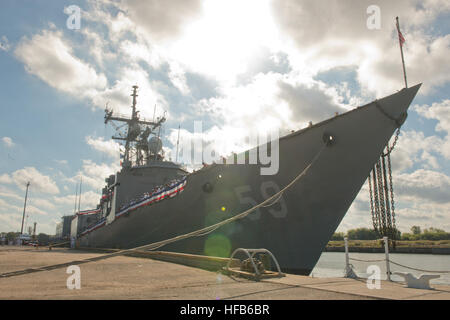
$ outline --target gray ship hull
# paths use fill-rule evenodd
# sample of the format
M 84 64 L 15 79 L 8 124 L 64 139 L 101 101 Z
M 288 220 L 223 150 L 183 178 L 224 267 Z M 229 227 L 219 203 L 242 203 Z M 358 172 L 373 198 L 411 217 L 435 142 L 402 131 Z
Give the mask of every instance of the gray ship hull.
M 260 176 L 260 165 L 213 165 L 188 175 L 184 191 L 175 197 L 136 210 L 107 225 L 80 238 L 78 242 L 81 247 L 131 248 L 160 241 L 197 230 L 221 221 L 244 211 L 263 201 L 287 185 L 310 164 L 315 156 L 324 146 L 323 135 L 328 134 L 335 136 L 335 143 L 325 148 L 303 177 L 284 193 L 278 202 L 268 207 L 261 208 L 244 218 L 226 225 L 205 236 L 190 238 L 164 246 L 162 250 L 229 257 L 235 248 L 266 248 L 273 253 L 284 271 L 299 274 L 309 274 L 317 262 L 324 248 L 346 213 L 398 125 L 395 120 L 401 119 L 415 96 L 420 84 L 392 95 L 281 138 L 279 145 L 279 170 L 276 175 Z M 213 186 L 212 192 L 205 192 L 202 187 L 208 182 Z

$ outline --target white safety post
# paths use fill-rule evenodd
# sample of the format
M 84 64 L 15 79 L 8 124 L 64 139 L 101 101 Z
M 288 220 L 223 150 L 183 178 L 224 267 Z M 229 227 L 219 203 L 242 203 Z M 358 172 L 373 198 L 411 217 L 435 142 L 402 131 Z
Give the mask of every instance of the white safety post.
M 345 249 L 345 265 L 346 263 L 345 270 L 345 278 L 353 278 L 353 279 L 357 278 L 357 276 L 354 272 L 350 263 L 349 262 L 349 255 L 348 242 L 348 238 L 346 237 L 344 237 Z
M 349 259 L 348 242 L 348 238 L 346 237 L 344 237 L 345 249 L 345 255 L 346 269 L 345 269 L 347 273 L 347 270 L 349 270 Z
M 388 238 L 386 235 L 383 239 L 385 247 L 385 256 L 386 264 L 387 280 L 390 281 L 391 281 L 390 274 L 389 254 L 389 247 Z

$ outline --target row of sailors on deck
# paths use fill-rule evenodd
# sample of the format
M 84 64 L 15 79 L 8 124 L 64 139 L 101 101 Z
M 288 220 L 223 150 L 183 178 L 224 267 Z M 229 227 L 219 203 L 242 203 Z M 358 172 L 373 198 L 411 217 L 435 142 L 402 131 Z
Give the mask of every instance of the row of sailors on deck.
M 165 185 L 155 187 L 151 192 L 147 192 L 140 196 L 131 200 L 129 203 L 123 205 L 119 208 L 119 212 L 140 202 L 150 198 L 154 195 L 165 190 L 167 190 L 173 187 L 178 183 L 181 181 L 178 179 L 173 179 L 165 184 Z

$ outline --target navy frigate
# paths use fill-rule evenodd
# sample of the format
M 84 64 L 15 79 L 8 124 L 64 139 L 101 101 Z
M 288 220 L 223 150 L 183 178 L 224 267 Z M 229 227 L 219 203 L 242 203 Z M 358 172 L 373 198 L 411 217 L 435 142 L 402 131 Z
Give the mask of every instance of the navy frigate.
M 165 245 L 161 249 L 168 251 L 227 257 L 237 248 L 264 248 L 270 250 L 276 257 L 283 271 L 307 276 L 313 269 L 326 245 L 343 218 L 393 134 L 406 120 L 407 110 L 419 89 L 419 84 L 328 119 L 281 137 L 278 144 L 279 158 L 278 173 L 271 175 L 260 175 L 263 164 L 239 164 L 215 163 L 193 172 L 187 172 L 181 164 L 164 159 L 159 132 L 165 116 L 153 121 L 141 119 L 136 108 L 137 86 L 133 86 L 133 100 L 131 116 L 116 115 L 109 109 L 105 109 L 105 123 L 119 121 L 126 125 L 126 131 L 112 138 L 124 141 L 125 149 L 121 170 L 105 179 L 106 183 L 97 208 L 78 213 L 72 223 L 72 236 L 76 238 L 76 245 L 82 247 L 117 248 L 133 248 L 174 238 L 218 223 L 256 206 L 286 187 L 291 186 L 267 206 L 260 206 L 244 218 L 235 220 L 201 236 L 191 237 Z M 301 172 L 301 179 L 295 180 Z

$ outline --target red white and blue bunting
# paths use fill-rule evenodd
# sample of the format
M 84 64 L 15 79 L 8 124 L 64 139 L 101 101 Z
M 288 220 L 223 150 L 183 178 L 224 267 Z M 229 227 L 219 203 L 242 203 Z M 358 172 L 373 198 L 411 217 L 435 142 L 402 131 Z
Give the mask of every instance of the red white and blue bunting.
M 95 214 L 100 212 L 102 210 L 100 209 L 93 209 L 89 210 L 86 210 L 78 212 L 79 216 L 80 215 Z
M 179 193 L 183 191 L 187 182 L 187 178 L 183 177 L 180 181 L 173 183 L 167 187 L 163 188 L 158 188 L 154 193 L 145 195 L 138 200 L 121 207 L 115 216 L 115 220 L 130 212 L 134 211 L 139 208 L 150 205 L 168 198 L 173 198 Z M 80 236 L 83 236 L 106 225 L 106 217 L 104 217 L 95 223 L 95 224 L 88 226 L 88 228 L 81 233 Z M 99 213 L 100 209 L 96 210 L 87 210 L 84 212 Z M 89 213 L 82 213 L 87 214 Z
M 161 190 L 159 190 L 149 195 L 142 197 L 140 200 L 133 202 L 122 208 L 116 214 L 116 218 L 118 218 L 129 212 L 137 209 L 144 206 L 147 206 L 160 201 L 167 198 L 171 198 L 175 196 L 179 193 L 183 191 L 186 184 L 186 176 L 182 180 L 167 187 Z

